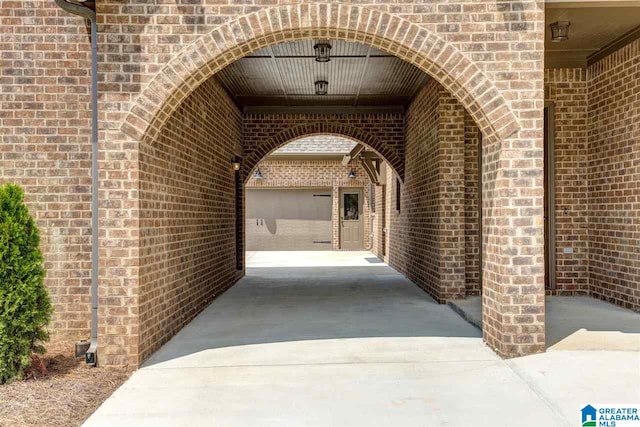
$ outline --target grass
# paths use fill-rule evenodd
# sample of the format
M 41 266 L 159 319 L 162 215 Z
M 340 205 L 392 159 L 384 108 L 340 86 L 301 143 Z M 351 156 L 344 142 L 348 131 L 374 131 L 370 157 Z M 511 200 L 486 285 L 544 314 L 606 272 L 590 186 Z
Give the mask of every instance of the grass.
M 28 427 L 32 426 L 49 427 L 73 427 L 80 426 L 116 388 L 120 386 L 128 377 L 129 373 L 122 369 L 92 368 L 85 366 L 82 359 L 74 359 L 74 342 L 64 341 L 58 341 L 47 344 L 47 353 L 43 356 L 42 361 L 46 367 L 46 374 L 33 370 L 27 379 L 0 386 L 0 427 Z

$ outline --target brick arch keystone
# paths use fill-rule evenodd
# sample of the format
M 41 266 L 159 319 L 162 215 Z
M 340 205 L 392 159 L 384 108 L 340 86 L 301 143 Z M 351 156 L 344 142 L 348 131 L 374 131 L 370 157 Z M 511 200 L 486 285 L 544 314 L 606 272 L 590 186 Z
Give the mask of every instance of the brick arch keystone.
M 404 180 L 404 161 L 393 148 L 378 138 L 360 128 L 338 122 L 315 122 L 307 124 L 298 125 L 287 128 L 267 139 L 257 147 L 253 147 L 244 152 L 244 159 L 242 163 L 242 169 L 245 183 L 252 176 L 260 161 L 274 151 L 283 146 L 298 139 L 319 134 L 329 134 L 347 138 L 364 145 L 374 151 L 387 162 L 399 178 Z
M 257 50 L 272 45 L 295 40 L 317 38 L 336 39 L 369 45 L 405 60 L 433 77 L 456 97 L 472 116 L 487 138 L 506 139 L 519 129 L 518 121 L 502 94 L 478 66 L 456 47 L 434 32 L 393 14 L 375 9 L 346 3 L 301 3 L 265 8 L 222 24 L 183 48 L 153 77 L 134 102 L 121 126 L 122 132 L 138 141 L 151 142 L 178 105 L 203 82 L 231 63 Z

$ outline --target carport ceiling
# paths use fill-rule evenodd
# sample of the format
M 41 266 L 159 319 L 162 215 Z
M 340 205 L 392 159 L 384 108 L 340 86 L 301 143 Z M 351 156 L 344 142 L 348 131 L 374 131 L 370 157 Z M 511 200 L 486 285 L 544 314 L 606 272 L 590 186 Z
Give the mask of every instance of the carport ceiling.
M 636 1 L 618 2 L 578 2 L 568 3 L 547 1 L 546 6 L 545 68 L 557 68 L 586 67 L 589 57 L 593 57 L 600 52 L 606 51 L 608 46 L 627 34 L 627 38 L 636 37 L 640 34 L 640 2 Z M 549 25 L 557 21 L 569 21 L 571 25 L 569 29 L 569 40 L 558 43 L 552 42 Z
M 259 106 L 331 106 L 350 107 L 407 105 L 415 94 L 425 83 L 429 77 L 417 68 L 392 55 L 358 43 L 331 40 L 331 61 L 324 63 L 315 61 L 314 45 L 318 40 L 301 40 L 272 46 L 258 51 L 235 62 L 218 73 L 218 79 L 240 107 Z M 315 95 L 314 81 L 323 80 L 328 82 L 328 95 Z

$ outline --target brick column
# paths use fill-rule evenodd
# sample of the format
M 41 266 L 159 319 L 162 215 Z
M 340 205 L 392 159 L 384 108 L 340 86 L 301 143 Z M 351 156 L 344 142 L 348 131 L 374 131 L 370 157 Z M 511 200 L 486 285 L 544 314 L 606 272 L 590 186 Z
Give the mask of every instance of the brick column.
M 438 302 L 443 303 L 450 299 L 465 298 L 464 243 L 464 109 L 454 96 L 435 81 L 430 81 L 414 99 L 407 112 L 405 181 L 401 196 L 401 213 L 395 217 L 392 226 L 392 241 L 397 241 L 398 254 L 391 254 L 391 264 L 432 295 Z
M 137 367 L 141 361 L 140 354 L 140 328 L 141 320 L 139 315 L 140 293 L 139 285 L 140 247 L 139 243 L 140 235 L 139 164 L 136 143 L 120 132 L 107 129 L 100 132 L 100 226 L 101 230 L 99 246 L 100 256 L 99 266 L 98 365 L 103 366 L 127 366 L 132 369 Z
M 333 183 L 332 188 L 332 250 L 340 250 L 340 234 L 339 228 L 340 224 L 339 207 L 340 198 L 339 193 L 339 186 L 335 183 Z
M 440 226 L 438 243 L 440 255 L 439 282 L 439 300 L 443 301 L 464 298 L 466 293 L 465 288 L 465 211 L 464 154 L 464 108 L 450 93 L 442 88 L 440 91 L 439 106 L 438 139 L 439 149 L 438 167 L 439 171 L 439 206 Z
M 373 224 L 374 224 L 373 237 L 373 246 L 372 244 L 373 253 L 381 259 L 385 257 L 386 253 L 385 240 L 385 197 L 386 183 L 384 180 L 381 185 L 374 186 L 375 196 L 374 195 L 375 210 Z M 382 165 L 383 169 L 386 166 Z
M 494 348 L 498 354 L 504 357 L 512 357 L 545 351 L 543 231 L 543 151 L 541 133 L 522 131 L 511 138 L 500 142 L 488 139 L 483 142 L 483 235 L 484 239 L 483 282 L 483 336 L 488 345 Z M 542 109 L 540 111 L 538 119 L 542 121 Z M 541 122 L 531 120 L 537 127 Z

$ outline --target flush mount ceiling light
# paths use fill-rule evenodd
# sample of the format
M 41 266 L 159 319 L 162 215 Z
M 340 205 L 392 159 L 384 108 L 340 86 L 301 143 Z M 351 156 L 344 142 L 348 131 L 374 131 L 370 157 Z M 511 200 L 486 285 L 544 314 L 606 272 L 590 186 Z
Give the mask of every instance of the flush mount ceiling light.
M 259 168 L 258 169 L 254 175 L 254 178 L 259 180 L 264 179 L 264 175 L 261 172 Z
M 348 177 L 350 179 L 355 179 L 356 177 L 356 175 L 354 171 L 352 170 L 350 170 Z
M 328 82 L 323 80 L 319 80 L 314 83 L 315 87 L 315 94 L 318 95 L 327 95 L 328 91 Z
M 569 33 L 570 21 L 558 21 L 550 24 L 551 32 L 551 38 L 552 42 L 560 42 L 564 41 L 569 40 Z
M 331 45 L 326 41 L 321 41 L 314 45 L 315 55 L 315 60 L 318 62 L 330 62 L 330 55 Z

